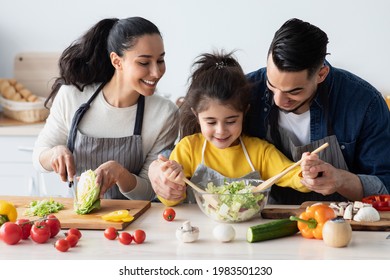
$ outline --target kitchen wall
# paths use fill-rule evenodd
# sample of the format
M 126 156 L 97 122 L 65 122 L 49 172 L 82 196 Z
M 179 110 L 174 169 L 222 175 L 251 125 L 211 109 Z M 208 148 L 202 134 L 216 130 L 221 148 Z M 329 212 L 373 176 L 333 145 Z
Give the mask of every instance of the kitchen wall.
M 122 18 L 136 15 L 145 17 L 157 24 L 163 35 L 165 44 L 167 69 L 166 76 L 160 81 L 159 92 L 173 100 L 185 94 L 187 79 L 190 72 L 190 66 L 196 56 L 203 52 L 221 48 L 228 50 L 237 49 L 236 55 L 247 73 L 265 65 L 267 50 L 275 31 L 289 18 L 297 17 L 315 24 L 327 32 L 330 39 L 328 60 L 335 66 L 346 68 L 368 80 L 381 91 L 386 94 L 390 94 L 390 15 L 390 2 L 386 0 L 331 0 L 323 1 L 301 0 L 195 0 L 191 1 L 181 0 L 86 0 L 82 1 L 78 0 L 0 0 L 1 13 L 0 20 L 0 77 L 13 77 L 13 57 L 20 52 L 60 52 L 100 19 L 108 17 Z

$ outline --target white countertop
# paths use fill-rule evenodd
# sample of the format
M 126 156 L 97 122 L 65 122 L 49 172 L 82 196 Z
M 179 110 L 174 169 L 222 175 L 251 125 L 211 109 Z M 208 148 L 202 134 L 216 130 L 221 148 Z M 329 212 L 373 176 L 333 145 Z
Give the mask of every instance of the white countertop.
M 261 260 L 353 260 L 372 259 L 390 260 L 390 239 L 386 239 L 390 232 L 354 231 L 351 242 L 347 248 L 335 248 L 327 247 L 322 240 L 306 239 L 299 235 L 255 243 L 248 243 L 245 236 L 248 227 L 266 221 L 259 218 L 244 223 L 232 224 L 236 231 L 236 237 L 234 241 L 229 243 L 220 243 L 212 236 L 212 230 L 218 223 L 212 220 L 203 214 L 196 204 L 175 206 L 176 216 L 175 221 L 169 222 L 165 221 L 162 216 L 164 206 L 159 203 L 152 203 L 152 207 L 124 230 L 131 233 L 136 229 L 143 229 L 146 233 L 146 241 L 142 244 L 123 245 L 117 240 L 112 241 L 105 238 L 102 230 L 81 230 L 83 236 L 78 245 L 65 253 L 58 252 L 53 246 L 56 239 L 67 230 L 62 230 L 57 237 L 44 244 L 37 244 L 29 239 L 12 246 L 0 242 L 0 259 L 11 260 L 100 260 L 149 260 L 153 259 L 162 260 Z M 175 232 L 185 220 L 190 220 L 192 225 L 200 228 L 199 240 L 194 243 L 180 243 L 175 236 Z

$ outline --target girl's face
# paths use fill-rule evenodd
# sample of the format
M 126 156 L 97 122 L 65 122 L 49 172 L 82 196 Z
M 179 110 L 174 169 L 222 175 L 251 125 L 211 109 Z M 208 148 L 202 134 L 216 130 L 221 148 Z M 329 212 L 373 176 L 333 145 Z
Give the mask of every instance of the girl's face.
M 159 34 L 154 34 L 150 35 L 145 35 L 138 38 L 136 43 L 132 49 L 125 52 L 123 57 L 117 57 L 117 63 L 113 62 L 114 66 L 117 70 L 120 83 L 125 91 L 136 92 L 146 96 L 154 95 L 155 90 L 158 82 L 164 74 L 166 69 L 164 57 L 165 55 L 164 47 L 162 39 Z
M 208 109 L 204 111 L 197 114 L 199 122 L 203 136 L 217 148 L 222 149 L 235 145 L 239 143 L 238 139 L 241 134 L 242 130 L 243 118 L 243 112 L 240 112 L 227 105 L 221 105 L 217 100 L 210 99 L 208 102 Z

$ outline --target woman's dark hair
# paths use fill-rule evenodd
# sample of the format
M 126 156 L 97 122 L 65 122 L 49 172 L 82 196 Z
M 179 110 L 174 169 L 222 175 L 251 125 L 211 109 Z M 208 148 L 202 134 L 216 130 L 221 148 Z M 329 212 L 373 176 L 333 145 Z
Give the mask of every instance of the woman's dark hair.
M 230 106 L 236 110 L 244 113 L 248 110 L 250 95 L 250 87 L 246 77 L 240 65 L 233 56 L 233 52 L 226 54 L 223 51 L 219 53 L 215 52 L 212 54 L 206 53 L 198 56 L 192 67 L 196 69 L 190 78 L 190 85 L 180 110 L 180 136 L 181 138 L 201 131 L 197 117 L 194 112 L 199 113 L 208 110 L 209 100 L 215 100 L 224 105 Z
M 81 37 L 64 50 L 59 60 L 60 77 L 55 80 L 50 94 L 45 103 L 45 107 L 49 101 L 55 97 L 61 85 L 73 85 L 82 91 L 85 86 L 96 83 L 104 83 L 109 81 L 112 77 L 115 70 L 110 60 L 110 53 L 115 52 L 118 56 L 122 57 L 125 51 L 129 50 L 137 43 L 137 39 L 144 35 L 158 34 L 161 36 L 159 29 L 151 22 L 141 17 L 132 17 L 124 19 L 110 18 L 101 20 L 91 28 Z
M 326 33 L 317 27 L 307 22 L 305 22 L 299 19 L 293 18 L 284 23 L 275 34 L 272 42 L 268 51 L 268 56 L 271 55 L 274 63 L 279 70 L 291 72 L 307 70 L 310 78 L 318 68 L 325 62 L 325 58 L 327 54 L 327 50 L 328 38 Z

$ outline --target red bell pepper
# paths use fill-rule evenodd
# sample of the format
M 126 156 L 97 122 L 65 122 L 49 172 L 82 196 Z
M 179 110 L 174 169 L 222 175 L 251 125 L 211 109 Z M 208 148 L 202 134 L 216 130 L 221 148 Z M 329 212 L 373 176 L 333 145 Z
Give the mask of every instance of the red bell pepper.
M 390 195 L 371 195 L 373 196 L 369 196 L 362 199 L 362 202 L 372 204 L 373 207 L 379 211 L 390 211 Z

